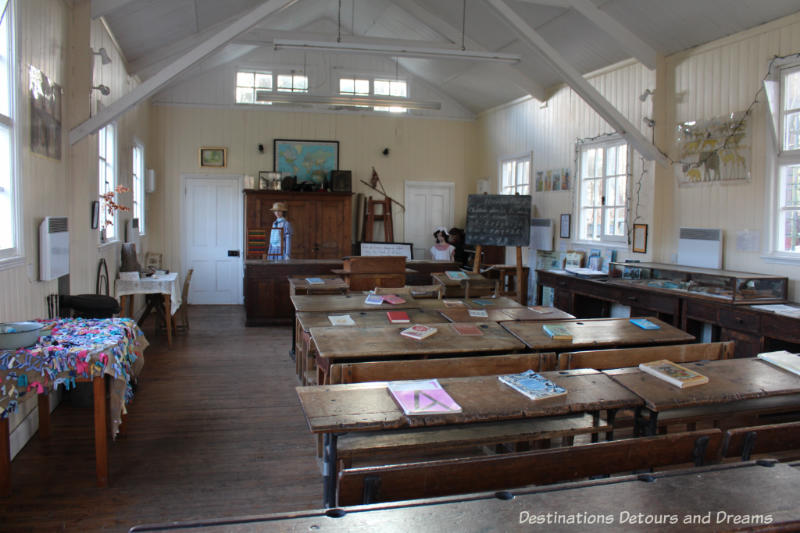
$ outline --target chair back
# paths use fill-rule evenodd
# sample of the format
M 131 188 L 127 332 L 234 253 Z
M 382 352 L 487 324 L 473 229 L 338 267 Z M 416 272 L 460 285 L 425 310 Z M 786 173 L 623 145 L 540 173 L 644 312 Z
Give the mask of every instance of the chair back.
M 193 273 L 193 269 L 189 269 L 183 284 L 181 296 L 181 301 L 183 305 L 188 304 L 188 296 L 190 284 L 192 277 Z
M 731 358 L 734 350 L 734 341 L 721 342 L 626 348 L 560 353 L 558 359 L 558 366 L 560 370 L 583 368 L 591 368 L 599 370 L 637 366 L 642 363 L 663 359 L 678 363 L 692 362 L 704 360 L 714 360 Z

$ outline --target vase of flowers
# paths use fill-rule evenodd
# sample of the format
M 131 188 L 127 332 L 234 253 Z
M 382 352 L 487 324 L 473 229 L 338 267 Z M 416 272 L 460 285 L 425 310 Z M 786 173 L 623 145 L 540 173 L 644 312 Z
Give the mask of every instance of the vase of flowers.
M 130 191 L 127 187 L 121 186 L 117 186 L 114 190 L 98 195 L 101 200 L 102 207 L 106 212 L 108 216 L 100 229 L 100 241 L 105 242 L 107 237 L 106 232 L 107 227 L 114 224 L 114 217 L 118 211 L 128 211 L 129 207 L 123 205 L 116 202 L 116 194 L 123 193 Z

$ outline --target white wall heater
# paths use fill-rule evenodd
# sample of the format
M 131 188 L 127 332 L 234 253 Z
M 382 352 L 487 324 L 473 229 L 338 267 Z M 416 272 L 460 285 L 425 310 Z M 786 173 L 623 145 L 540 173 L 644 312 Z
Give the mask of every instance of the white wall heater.
M 678 254 L 677 263 L 681 265 L 717 269 L 722 269 L 723 235 L 722 229 L 695 228 L 680 228 L 679 233 Z
M 39 227 L 39 242 L 40 246 L 39 255 L 39 279 L 43 281 L 56 279 L 69 273 L 69 242 L 68 217 L 46 217 Z

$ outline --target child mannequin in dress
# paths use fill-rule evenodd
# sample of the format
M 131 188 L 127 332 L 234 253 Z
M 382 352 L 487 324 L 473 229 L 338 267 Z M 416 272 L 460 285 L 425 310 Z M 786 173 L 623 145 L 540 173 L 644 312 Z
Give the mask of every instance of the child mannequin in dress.
M 454 257 L 455 247 L 447 242 L 448 234 L 445 228 L 440 226 L 436 228 L 433 234 L 436 242 L 430 250 L 433 260 L 453 261 Z
M 270 233 L 269 248 L 267 256 L 268 260 L 287 260 L 290 258 L 292 231 L 291 225 L 285 217 L 288 210 L 287 205 L 283 202 L 275 202 L 271 209 L 274 214 L 276 219 L 272 226 Z

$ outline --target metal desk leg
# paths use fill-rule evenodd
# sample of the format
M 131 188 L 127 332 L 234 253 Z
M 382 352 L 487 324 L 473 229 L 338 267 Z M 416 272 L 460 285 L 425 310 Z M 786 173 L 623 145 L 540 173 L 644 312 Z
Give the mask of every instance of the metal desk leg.
M 333 507 L 336 503 L 337 459 L 337 445 L 338 435 L 334 433 L 326 433 L 324 436 L 323 459 L 323 507 L 328 508 Z

